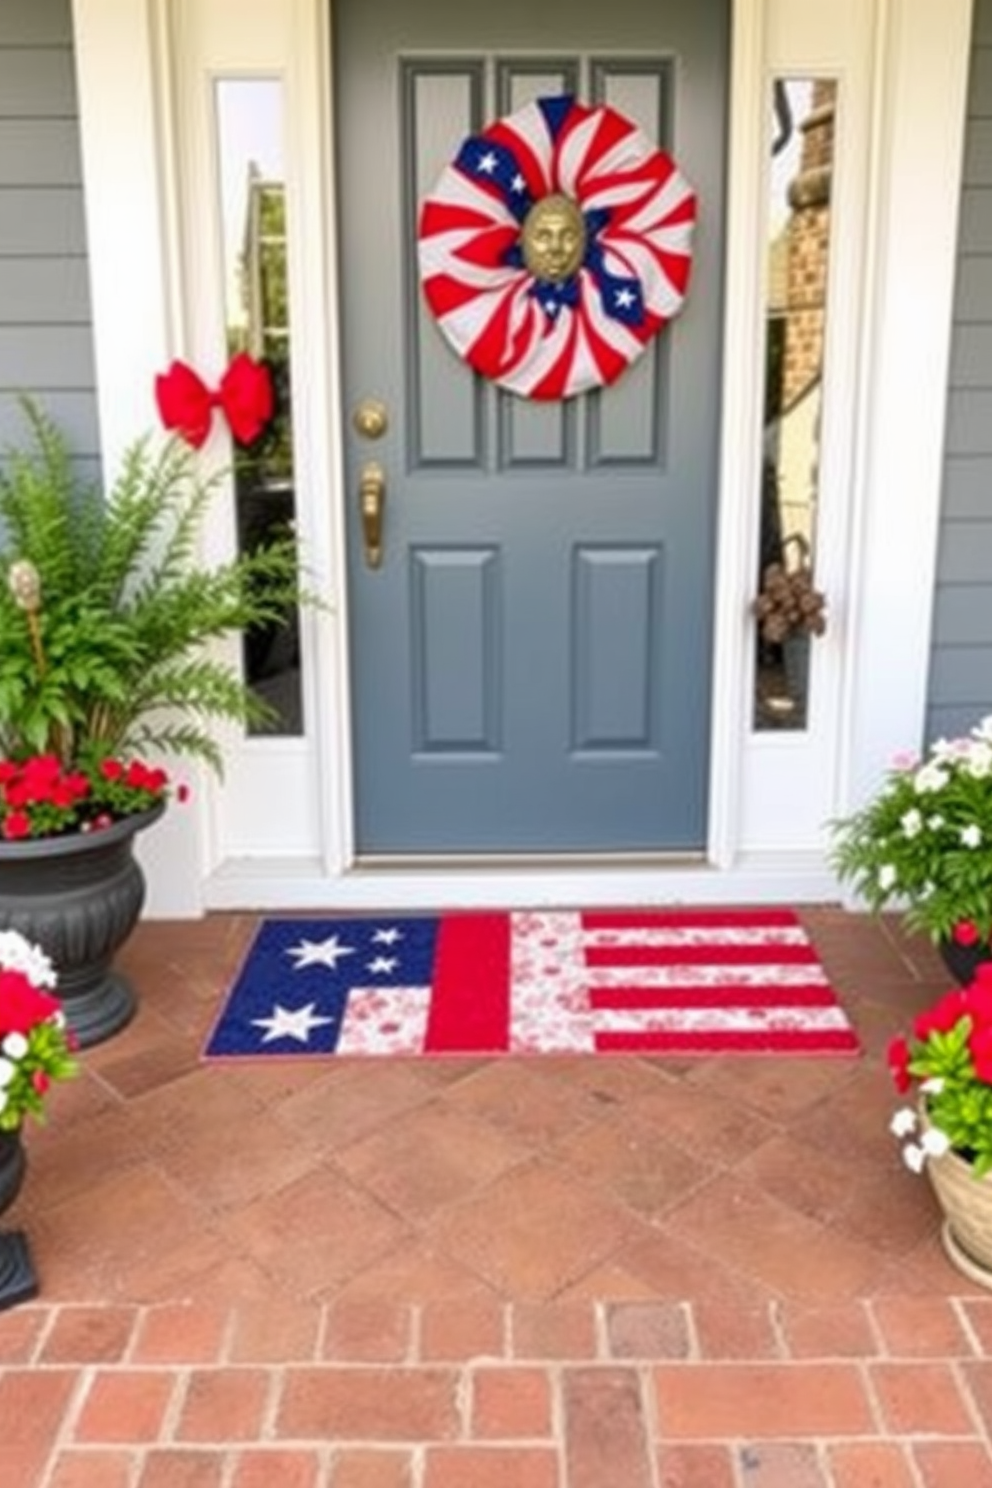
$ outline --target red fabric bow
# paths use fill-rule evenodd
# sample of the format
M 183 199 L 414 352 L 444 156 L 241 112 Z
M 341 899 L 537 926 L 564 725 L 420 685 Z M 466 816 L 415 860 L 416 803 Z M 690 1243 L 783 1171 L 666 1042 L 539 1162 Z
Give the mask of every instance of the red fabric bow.
M 210 390 L 194 370 L 182 361 L 174 360 L 167 373 L 158 375 L 155 381 L 155 396 L 160 416 L 165 427 L 176 432 L 195 448 L 201 448 L 209 435 L 214 408 L 219 407 L 225 415 L 234 439 L 242 445 L 249 445 L 259 436 L 274 414 L 274 395 L 271 377 L 267 368 L 243 352 L 233 358 L 216 391 Z

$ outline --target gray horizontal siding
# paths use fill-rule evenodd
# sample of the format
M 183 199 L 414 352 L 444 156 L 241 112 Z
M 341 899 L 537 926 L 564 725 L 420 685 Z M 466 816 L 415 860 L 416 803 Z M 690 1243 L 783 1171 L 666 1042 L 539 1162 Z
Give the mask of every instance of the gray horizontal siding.
M 14 0 L 0 0 L 0 47 L 71 46 L 72 38 L 71 9 L 66 0 Z
M 931 692 L 931 703 L 936 706 L 973 706 L 978 714 L 989 711 L 988 699 L 992 696 L 992 647 L 976 645 L 970 646 L 935 647 L 935 651 L 943 663 L 935 672 L 936 683 Z
M 992 233 L 992 189 L 974 187 L 966 184 L 961 199 L 959 237 L 959 254 L 981 255 L 986 249 Z
M 944 585 L 938 594 L 934 617 L 934 648 L 992 646 L 992 608 L 989 604 L 985 586 L 981 583 L 960 582 Z
M 71 186 L 81 184 L 81 172 L 78 124 L 76 120 L 0 119 L 0 181 L 4 186 L 24 187 Z
M 12 387 L 23 384 L 68 390 L 93 390 L 95 383 L 92 334 L 89 326 L 33 326 L 0 327 L 0 386 Z
M 980 717 L 992 712 L 992 0 L 976 0 L 975 7 L 950 376 L 947 400 L 947 429 L 926 725 L 927 738 L 963 733 Z
M 75 78 L 72 53 L 68 47 L 54 48 L 9 48 L 0 55 L 0 119 L 24 118 L 41 119 L 75 118 L 77 114 Z
M 52 324 L 67 327 L 90 326 L 90 302 L 87 264 L 84 257 L 53 256 L 42 258 L 17 257 L 4 260 L 0 280 L 0 326 Z
M 95 390 L 59 391 L 46 387 L 23 389 L 30 393 L 64 432 L 73 450 L 91 461 L 96 458 L 97 446 L 93 436 L 98 424 Z M 0 449 L 25 442 L 27 429 L 16 391 L 8 390 L 0 393 Z
M 982 322 L 992 304 L 992 257 L 966 256 L 962 253 L 958 264 L 955 299 L 955 318 L 959 323 Z M 988 195 L 992 200 L 992 191 Z
M 0 258 L 79 257 L 86 255 L 86 237 L 82 187 L 38 190 L 5 187 L 0 184 Z M 0 274 L 5 266 L 0 261 Z
M 992 569 L 992 523 L 983 518 L 976 520 L 945 520 L 941 532 L 938 559 L 938 576 L 941 584 L 954 585 L 960 584 L 977 585 L 986 581 Z
M 62 427 L 86 466 L 94 468 L 99 449 L 83 191 L 70 0 L 0 0 L 0 446 L 20 441 L 26 432 L 17 397 L 31 394 Z
M 989 468 L 986 459 L 961 456 L 946 458 L 945 465 L 943 491 L 943 506 L 944 532 L 949 521 L 961 519 L 983 520 L 987 517 L 989 506 Z

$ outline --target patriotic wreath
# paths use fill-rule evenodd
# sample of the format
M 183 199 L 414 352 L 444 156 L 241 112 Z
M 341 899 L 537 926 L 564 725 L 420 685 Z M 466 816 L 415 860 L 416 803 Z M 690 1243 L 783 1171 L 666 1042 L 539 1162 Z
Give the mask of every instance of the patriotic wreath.
M 536 100 L 466 140 L 421 206 L 418 237 L 419 268 L 426 299 L 446 340 L 474 369 L 514 393 L 534 399 L 562 399 L 615 381 L 682 306 L 691 271 L 691 238 L 696 216 L 696 195 L 671 158 L 653 144 L 637 126 L 609 106 L 586 107 L 565 94 Z

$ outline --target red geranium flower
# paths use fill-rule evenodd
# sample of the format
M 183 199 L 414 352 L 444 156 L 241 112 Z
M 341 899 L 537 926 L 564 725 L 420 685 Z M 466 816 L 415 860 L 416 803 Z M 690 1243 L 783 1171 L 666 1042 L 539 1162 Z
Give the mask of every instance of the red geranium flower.
M 915 1037 L 924 1042 L 931 1032 L 947 1033 L 953 1028 L 960 1018 L 968 1012 L 965 992 L 961 989 L 954 989 L 942 997 L 932 1008 L 919 1015 L 915 1020 L 913 1026 Z
M 2 835 L 9 840 L 19 840 L 31 835 L 31 823 L 27 813 L 21 810 L 16 810 L 8 813 L 2 823 Z
M 972 920 L 962 920 L 955 925 L 952 934 L 956 943 L 964 947 L 974 946 L 980 939 L 978 928 Z
M 911 1079 L 909 1071 L 910 1050 L 907 1039 L 903 1036 L 898 1036 L 891 1041 L 888 1050 L 888 1064 L 898 1091 L 902 1094 L 906 1093 L 911 1087 Z
M 969 1049 L 978 1079 L 992 1084 L 992 1028 L 986 1026 L 973 1030 L 968 1041 Z
M 32 1028 L 43 1022 L 60 1010 L 61 1004 L 58 1000 L 35 987 L 22 972 L 10 970 L 0 970 L 0 1028 L 3 1034 L 17 1032 L 27 1035 Z

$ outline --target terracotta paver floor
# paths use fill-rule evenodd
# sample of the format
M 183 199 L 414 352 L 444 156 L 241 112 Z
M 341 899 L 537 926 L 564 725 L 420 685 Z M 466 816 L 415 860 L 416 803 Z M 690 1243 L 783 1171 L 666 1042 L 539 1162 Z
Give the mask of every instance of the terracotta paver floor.
M 121 962 L 142 993 L 136 1022 L 85 1057 L 82 1078 L 53 1092 L 49 1126 L 30 1132 L 28 1181 L 4 1223 L 26 1229 L 43 1286 L 39 1301 L 0 1314 L 0 1486 L 18 1488 L 992 1488 L 992 1295 L 963 1279 L 944 1259 L 928 1182 L 905 1172 L 887 1125 L 894 1103 L 883 1056 L 889 1036 L 948 981 L 932 949 L 886 924 L 823 907 L 800 911 L 866 1048 L 861 1059 L 577 1059 L 200 1063 L 200 1049 L 255 922 L 247 915 L 139 927 Z

